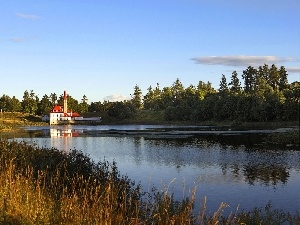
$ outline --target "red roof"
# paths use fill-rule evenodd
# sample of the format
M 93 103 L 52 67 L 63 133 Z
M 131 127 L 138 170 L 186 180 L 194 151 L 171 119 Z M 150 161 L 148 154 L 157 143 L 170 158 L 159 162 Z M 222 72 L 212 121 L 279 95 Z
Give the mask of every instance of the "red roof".
M 68 110 L 68 113 L 64 113 L 64 117 L 80 117 L 80 114 L 76 112 L 71 112 L 73 111 Z M 57 105 L 51 110 L 52 113 L 55 112 L 53 113 L 57 112 L 62 113 L 64 112 L 63 107 L 64 106 Z
M 52 112 L 63 112 L 63 106 L 56 105 L 51 111 Z
M 71 117 L 80 117 L 80 114 L 76 112 L 72 112 Z

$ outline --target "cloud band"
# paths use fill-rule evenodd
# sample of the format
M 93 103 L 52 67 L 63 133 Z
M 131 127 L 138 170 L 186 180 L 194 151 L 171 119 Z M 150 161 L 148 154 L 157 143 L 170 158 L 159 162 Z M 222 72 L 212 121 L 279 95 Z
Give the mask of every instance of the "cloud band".
M 259 66 L 265 64 L 273 64 L 292 61 L 297 61 L 296 59 L 292 58 L 279 58 L 275 56 L 249 56 L 242 55 L 238 56 L 216 56 L 198 57 L 190 59 L 194 61 L 198 64 L 209 65 L 215 65 L 234 66 Z
M 16 13 L 16 16 L 20 18 L 26 19 L 30 19 L 33 20 L 38 19 L 38 16 L 30 14 L 26 14 Z

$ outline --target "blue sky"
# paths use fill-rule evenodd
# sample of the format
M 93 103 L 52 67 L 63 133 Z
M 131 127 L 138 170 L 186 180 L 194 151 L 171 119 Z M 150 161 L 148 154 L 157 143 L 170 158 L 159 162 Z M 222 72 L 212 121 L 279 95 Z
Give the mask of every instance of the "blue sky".
M 224 73 L 229 81 L 232 71 L 237 70 L 239 75 L 250 65 L 256 67 L 265 63 L 270 65 L 285 66 L 289 73 L 289 82 L 299 81 L 300 67 L 300 0 L 253 0 L 249 1 L 231 0 L 150 0 L 146 1 L 121 0 L 99 1 L 59 0 L 46 1 L 36 0 L 0 0 L 0 95 L 5 94 L 21 99 L 25 90 L 33 90 L 41 99 L 44 94 L 55 93 L 59 96 L 65 90 L 73 97 L 80 101 L 84 93 L 90 101 L 117 100 L 130 97 L 136 84 L 146 93 L 149 86 L 155 87 L 158 82 L 161 87 L 171 86 L 178 77 L 186 88 L 191 84 L 197 85 L 199 81 L 211 81 L 214 87 L 218 88 L 221 77 Z

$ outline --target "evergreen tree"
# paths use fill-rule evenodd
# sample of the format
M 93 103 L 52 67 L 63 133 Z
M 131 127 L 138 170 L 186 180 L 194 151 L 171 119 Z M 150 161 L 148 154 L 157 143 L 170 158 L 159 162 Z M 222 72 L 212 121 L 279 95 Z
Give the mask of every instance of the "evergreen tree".
M 278 88 L 279 80 L 279 73 L 277 67 L 273 64 L 269 70 L 269 83 L 272 88 L 274 89 L 272 90 L 276 90 Z
M 170 87 L 164 87 L 162 91 L 161 92 L 159 104 L 159 108 L 161 109 L 165 109 L 169 107 L 172 107 L 173 105 L 173 95 L 172 91 Z
M 162 91 L 161 91 L 159 83 L 158 82 L 154 90 L 153 108 L 156 110 L 159 110 L 164 109 L 164 106 L 162 106 Z
M 241 88 L 241 84 L 239 80 L 238 75 L 236 71 L 233 71 L 232 74 L 231 78 L 231 82 L 229 84 L 230 88 L 230 92 L 235 94 L 239 94 L 240 93 L 242 89 Z
M 133 93 L 131 101 L 134 107 L 136 107 L 138 109 L 142 107 L 142 92 L 138 85 L 137 84 L 134 88 L 134 93 Z
M 244 80 L 244 91 L 247 93 L 253 93 L 253 92 L 255 88 L 257 74 L 257 70 L 255 69 L 251 66 L 249 66 L 245 71 L 244 69 L 242 76 Z
M 38 107 L 37 114 L 41 115 L 45 114 L 49 114 L 49 112 L 50 112 L 52 108 L 52 104 L 49 97 L 46 95 L 44 95 L 38 105 Z
M 226 77 L 223 73 L 221 79 L 219 86 L 219 93 L 223 95 L 228 93 L 228 91 L 229 91 L 227 82 Z
M 2 110 L 2 112 L 9 111 L 9 106 L 11 99 L 8 95 L 3 94 L 1 98 L 0 99 L 0 110 Z
M 186 104 L 188 105 L 186 106 L 193 106 L 198 99 L 197 92 L 196 93 L 196 88 L 192 85 L 191 85 L 185 89 L 183 95 L 183 99 L 185 103 Z
M 267 81 L 269 80 L 269 66 L 266 64 L 263 65 L 265 66 L 259 66 L 258 69 L 257 73 L 258 77 L 263 78 Z
M 88 111 L 89 106 L 88 103 L 88 99 L 86 95 L 83 95 L 83 98 L 81 100 L 81 104 L 80 102 L 77 109 L 79 113 L 89 112 Z
M 36 114 L 36 112 L 38 108 L 38 98 L 33 91 L 32 89 L 30 92 L 30 94 L 27 90 L 24 92 L 22 104 L 22 108 L 24 113 Z
M 182 95 L 184 91 L 184 87 L 180 80 L 179 79 L 178 77 L 171 87 L 172 94 L 173 100 L 173 106 L 177 106 L 181 100 L 182 99 Z
M 56 104 L 58 99 L 56 94 L 55 93 L 51 93 L 50 96 L 50 98 L 52 106 L 53 108 Z
M 203 81 L 199 81 L 196 89 L 196 92 L 198 96 L 199 100 L 203 100 L 206 96 L 211 94 L 216 93 L 216 90 L 213 88 L 211 83 L 210 82 L 204 83 Z
M 97 102 L 91 102 L 91 103 L 88 108 L 88 111 L 91 112 L 97 112 L 104 111 L 102 103 L 99 101 Z
M 154 97 L 154 92 L 152 88 L 152 86 L 151 86 L 147 89 L 148 91 L 144 97 L 144 108 L 147 109 L 152 109 L 153 105 Z
M 13 112 L 20 112 L 22 108 L 21 103 L 14 95 L 11 99 L 10 106 L 10 111 Z
M 279 72 L 279 90 L 281 91 L 287 88 L 288 84 L 288 74 L 284 66 L 281 66 Z

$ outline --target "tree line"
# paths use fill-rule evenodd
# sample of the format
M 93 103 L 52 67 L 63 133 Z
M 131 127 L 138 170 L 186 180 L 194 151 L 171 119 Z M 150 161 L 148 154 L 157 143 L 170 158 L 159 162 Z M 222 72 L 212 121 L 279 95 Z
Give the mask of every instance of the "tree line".
M 68 95 L 68 108 L 79 113 L 90 112 L 107 112 L 108 116 L 118 119 L 134 118 L 136 110 L 140 109 L 156 111 L 163 111 L 165 116 L 165 120 L 174 121 L 219 121 L 223 120 L 238 121 L 269 121 L 278 120 L 285 121 L 298 120 L 299 116 L 300 88 L 300 82 L 289 83 L 287 70 L 282 65 L 279 69 L 276 65 L 269 66 L 265 64 L 256 68 L 249 66 L 241 73 L 241 82 L 237 71 L 233 71 L 229 80 L 222 74 L 218 90 L 214 89 L 210 82 L 199 81 L 196 86 L 192 85 L 185 87 L 178 78 L 170 87 L 165 87 L 161 88 L 157 82 L 156 87 L 149 86 L 147 93 L 143 96 L 141 90 L 137 84 L 134 88 L 134 91 L 130 100 L 116 102 L 104 101 L 93 102 L 89 103 L 86 95 L 79 101 Z M 4 94 L 0 99 L 0 110 L 10 112 L 20 112 L 40 115 L 47 114 L 56 104 L 63 105 L 63 95 L 58 96 L 54 93 L 47 95 L 45 94 L 40 100 L 33 90 L 29 91 L 26 90 L 21 101 L 14 96 L 12 98 Z

